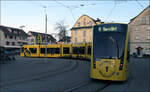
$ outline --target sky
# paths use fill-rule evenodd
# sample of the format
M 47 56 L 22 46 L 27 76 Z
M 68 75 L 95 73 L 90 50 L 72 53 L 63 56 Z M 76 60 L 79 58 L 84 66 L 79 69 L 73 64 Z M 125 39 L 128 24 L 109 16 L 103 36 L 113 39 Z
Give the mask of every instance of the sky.
M 116 0 L 117 1 L 109 0 L 106 1 L 102 0 L 94 0 L 96 1 L 84 0 L 71 1 L 47 0 L 43 1 L 37 0 L 31 0 L 33 1 L 27 0 L 20 1 L 14 0 L 15 1 L 7 0 L 2 0 L 1 3 L 1 14 L 0 12 L 1 18 L 1 25 L 18 28 L 21 26 L 25 26 L 23 29 L 26 31 L 24 32 L 33 31 L 44 33 L 45 31 L 45 15 L 47 12 L 48 20 L 48 29 L 47 33 L 52 34 L 58 33 L 55 29 L 56 25 L 56 23 L 63 20 L 68 27 L 69 30 L 72 27 L 79 17 L 85 14 L 95 19 L 98 18 L 102 20 L 100 21 L 107 22 L 114 22 L 125 23 L 129 23 L 131 19 L 135 17 L 149 5 L 149 0 L 138 0 L 140 1 L 133 0 L 135 1 L 127 0 L 122 1 Z M 46 6 L 48 8 L 43 8 Z

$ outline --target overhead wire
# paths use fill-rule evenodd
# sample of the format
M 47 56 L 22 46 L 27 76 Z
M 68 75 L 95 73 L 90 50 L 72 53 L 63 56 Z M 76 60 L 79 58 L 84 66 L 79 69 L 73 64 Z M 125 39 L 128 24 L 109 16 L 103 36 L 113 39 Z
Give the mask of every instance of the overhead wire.
M 105 22 L 109 19 L 113 12 L 116 7 L 116 3 L 115 1 L 114 5 L 108 14 L 108 15 L 105 20 Z
M 143 8 L 145 7 L 137 0 L 134 0 L 138 3 L 136 4 L 140 4 L 138 5 Z
M 72 16 L 74 21 L 75 21 L 75 18 L 73 13 L 71 7 L 68 6 L 62 3 L 57 1 L 58 0 L 54 0 L 56 3 L 61 5 L 62 6 L 67 8 L 70 12 Z

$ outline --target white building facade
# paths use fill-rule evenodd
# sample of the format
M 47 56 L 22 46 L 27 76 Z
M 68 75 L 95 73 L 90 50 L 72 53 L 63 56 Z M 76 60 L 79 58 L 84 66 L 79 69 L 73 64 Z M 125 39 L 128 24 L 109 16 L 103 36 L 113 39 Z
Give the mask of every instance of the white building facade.
M 14 28 L 3 26 L 0 25 L 0 46 L 10 49 L 8 48 L 12 49 L 10 48 L 17 49 L 18 49 L 22 47 L 22 45 L 28 44 L 27 43 L 27 34 L 21 29 Z

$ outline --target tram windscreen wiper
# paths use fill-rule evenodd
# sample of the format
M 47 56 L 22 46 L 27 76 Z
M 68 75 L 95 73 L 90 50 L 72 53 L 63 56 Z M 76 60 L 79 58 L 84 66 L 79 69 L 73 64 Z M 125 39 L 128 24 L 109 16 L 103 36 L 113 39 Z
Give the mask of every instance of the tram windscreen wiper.
M 104 56 L 106 57 L 101 57 L 101 59 L 115 59 L 119 57 L 107 56 L 108 57 Z
M 119 58 L 119 46 L 117 40 L 115 39 L 111 36 L 108 38 L 111 39 L 113 43 L 116 43 L 117 49 L 117 58 Z

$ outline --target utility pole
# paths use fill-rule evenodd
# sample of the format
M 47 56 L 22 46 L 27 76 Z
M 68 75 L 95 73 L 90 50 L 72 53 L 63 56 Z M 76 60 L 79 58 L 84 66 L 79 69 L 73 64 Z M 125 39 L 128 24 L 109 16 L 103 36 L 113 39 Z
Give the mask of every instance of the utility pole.
M 47 7 L 45 5 L 44 9 L 45 7 L 45 55 L 47 58 L 47 14 L 46 9 Z

